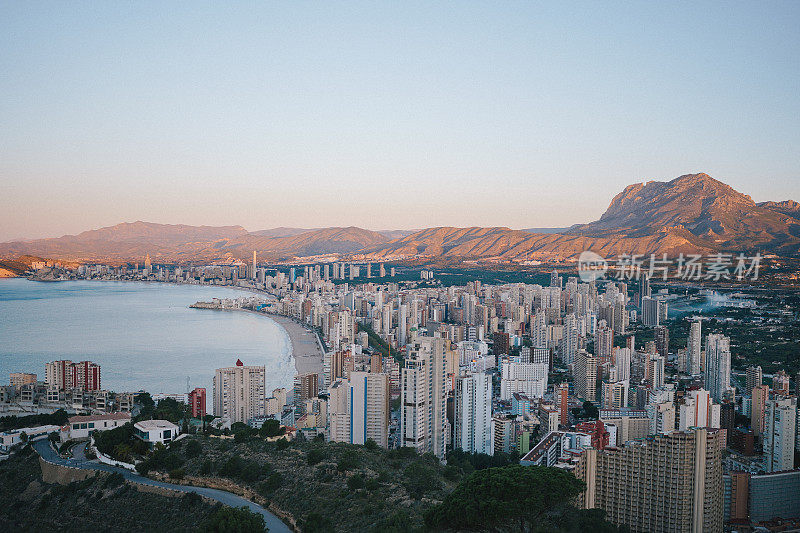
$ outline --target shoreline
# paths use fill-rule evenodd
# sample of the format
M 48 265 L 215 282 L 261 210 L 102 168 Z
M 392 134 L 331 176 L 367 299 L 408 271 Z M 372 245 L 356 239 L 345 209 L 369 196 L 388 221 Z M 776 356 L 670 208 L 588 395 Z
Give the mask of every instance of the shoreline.
M 322 379 L 324 354 L 316 333 L 290 317 L 274 314 L 258 313 L 272 320 L 287 333 L 290 341 L 291 356 L 295 362 L 295 369 L 297 374 L 317 373 Z
M 289 357 L 294 358 L 295 374 L 316 373 L 323 379 L 323 366 L 324 352 L 315 332 L 303 324 L 291 317 L 272 313 L 267 313 L 246 309 L 224 309 L 244 311 L 265 317 L 274 321 L 286 334 L 289 338 Z M 101 282 L 111 282 L 157 284 L 163 284 L 177 286 L 210 287 L 227 289 L 260 296 L 266 299 L 277 300 L 275 295 L 266 291 L 254 288 L 224 285 L 218 285 L 186 283 L 180 283 L 172 281 L 140 280 L 130 280 L 85 279 L 81 280 L 52 280 L 60 282 L 78 281 Z M 26 279 L 30 281 L 40 281 L 20 276 L 16 278 L 1 278 L 4 279 Z
M 231 308 L 229 309 L 208 309 L 212 311 L 241 311 L 268 318 L 277 324 L 289 336 L 289 345 L 290 351 L 288 355 L 294 359 L 296 374 L 317 373 L 322 380 L 324 352 L 321 347 L 320 342 L 315 332 L 293 318 L 283 315 L 261 312 L 249 309 Z

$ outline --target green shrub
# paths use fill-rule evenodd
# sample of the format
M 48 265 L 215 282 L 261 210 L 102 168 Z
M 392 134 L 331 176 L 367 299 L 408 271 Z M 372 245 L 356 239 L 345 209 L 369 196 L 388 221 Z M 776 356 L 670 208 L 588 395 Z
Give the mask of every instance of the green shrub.
M 405 459 L 412 458 L 418 455 L 417 450 L 412 447 L 402 447 L 395 449 L 389 450 L 388 455 L 389 459 Z
M 585 487 L 584 483 L 567 471 L 554 468 L 512 465 L 504 467 L 477 470 L 463 479 L 453 492 L 447 495 L 442 503 L 428 511 L 425 516 L 426 525 L 434 529 L 445 528 L 459 530 L 492 530 L 518 523 L 518 529 L 527 530 L 537 527 L 542 531 L 557 529 L 544 523 L 553 512 L 568 506 Z M 577 512 L 573 507 L 566 514 Z
M 272 493 L 279 488 L 282 484 L 283 480 L 283 476 L 278 472 L 274 472 L 269 475 L 265 481 L 259 484 L 258 491 L 261 495 L 266 497 Z
M 357 490 L 365 487 L 365 481 L 363 475 L 359 474 L 356 474 L 349 477 L 347 481 L 347 485 L 350 490 Z
M 180 508 L 185 511 L 201 503 L 203 498 L 195 492 L 186 492 L 181 498 L 180 504 Z
M 174 469 L 169 472 L 169 476 L 171 479 L 180 480 L 184 478 L 185 474 L 185 472 L 183 468 L 176 468 L 178 469 Z
M 403 509 L 395 511 L 391 516 L 379 521 L 375 526 L 373 531 L 383 533 L 410 533 L 416 530 L 412 519 L 408 511 Z
M 405 468 L 403 475 L 403 484 L 406 489 L 413 498 L 418 499 L 422 498 L 427 492 L 440 489 L 441 484 L 437 477 L 435 468 L 421 461 L 417 461 Z
M 64 409 L 60 409 L 51 414 L 41 414 L 22 416 L 10 415 L 0 417 L 0 432 L 27 427 L 35 427 L 47 425 L 53 425 L 62 426 L 67 423 L 69 416 Z
M 457 466 L 448 464 L 443 471 L 443 477 L 451 481 L 457 481 L 461 476 L 461 470 Z
M 329 519 L 321 514 L 316 512 L 310 512 L 302 522 L 302 531 L 305 533 L 327 533 L 333 530 L 333 527 Z
M 184 455 L 188 458 L 192 458 L 196 457 L 201 453 L 202 449 L 201 443 L 198 440 L 192 439 L 187 442 L 187 443 L 183 451 Z
M 234 434 L 234 441 L 238 443 L 245 442 L 249 440 L 254 433 L 251 427 L 245 426 L 245 428 L 237 430 Z
M 238 478 L 243 468 L 243 461 L 240 457 L 236 456 L 232 456 L 225 462 L 219 470 L 218 473 L 221 476 L 231 478 Z
M 217 533 L 264 533 L 266 529 L 263 516 L 254 513 L 245 507 L 235 508 L 225 506 L 220 508 L 211 516 L 203 527 L 203 531 Z
M 324 451 L 320 448 L 314 448 L 310 450 L 307 456 L 307 461 L 309 465 L 315 465 L 319 463 L 324 459 L 326 455 Z
M 337 469 L 341 472 L 355 469 L 359 467 L 360 463 L 360 459 L 356 453 L 351 450 L 347 450 L 340 458 L 337 464 Z
M 104 483 L 104 487 L 108 488 L 112 488 L 120 485 L 125 482 L 123 475 L 117 471 L 106 476 Z
M 285 428 L 281 427 L 280 422 L 274 419 L 269 419 L 264 422 L 259 431 L 259 434 L 264 437 L 273 437 L 283 435 L 285 432 Z

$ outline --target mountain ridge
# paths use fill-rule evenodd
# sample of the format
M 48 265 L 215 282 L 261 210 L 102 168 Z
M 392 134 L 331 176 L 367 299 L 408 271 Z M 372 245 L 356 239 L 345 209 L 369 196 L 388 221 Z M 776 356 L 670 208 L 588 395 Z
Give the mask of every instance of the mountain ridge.
M 755 203 L 751 197 L 704 173 L 682 175 L 667 182 L 651 181 L 629 185 L 612 198 L 608 208 L 597 221 L 564 228 L 542 228 L 542 232 L 504 227 L 437 227 L 418 230 L 369 230 L 353 226 L 308 229 L 283 227 L 250 232 L 241 226 L 192 226 L 180 224 L 160 224 L 140 221 L 124 223 L 56 238 L 0 243 L 0 257 L 11 258 L 23 255 L 31 255 L 60 260 L 108 262 L 141 261 L 148 253 L 153 261 L 176 262 L 249 260 L 254 249 L 262 260 L 291 260 L 297 257 L 335 255 L 356 260 L 443 260 L 454 263 L 465 260 L 524 263 L 528 261 L 573 260 L 584 250 L 591 250 L 606 257 L 628 254 L 663 254 L 731 252 L 767 252 L 795 256 L 800 250 L 800 204 L 791 200 Z

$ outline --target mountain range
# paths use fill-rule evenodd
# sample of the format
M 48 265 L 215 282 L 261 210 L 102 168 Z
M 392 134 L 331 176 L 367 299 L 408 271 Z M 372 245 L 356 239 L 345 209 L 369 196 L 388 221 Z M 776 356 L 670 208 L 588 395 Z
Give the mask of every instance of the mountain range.
M 440 227 L 417 230 L 393 230 L 375 231 L 354 227 L 338 227 L 309 229 L 285 227 L 249 232 L 240 226 L 219 227 L 159 224 L 137 221 L 56 238 L 0 243 L 0 258 L 15 258 L 25 254 L 61 260 L 96 262 L 142 261 L 148 253 L 154 262 L 223 261 L 248 260 L 255 249 L 261 259 L 288 260 L 298 257 L 335 254 L 357 260 L 380 260 L 458 263 L 465 260 L 508 262 L 575 259 L 583 250 L 591 250 L 607 258 L 627 254 L 667 254 L 673 257 L 680 253 L 755 252 L 795 255 L 800 251 L 800 204 L 793 201 L 755 203 L 752 198 L 705 174 L 684 175 L 667 182 L 653 181 L 630 185 L 614 197 L 605 213 L 596 221 L 567 228 L 533 228 L 516 230 L 505 227 Z

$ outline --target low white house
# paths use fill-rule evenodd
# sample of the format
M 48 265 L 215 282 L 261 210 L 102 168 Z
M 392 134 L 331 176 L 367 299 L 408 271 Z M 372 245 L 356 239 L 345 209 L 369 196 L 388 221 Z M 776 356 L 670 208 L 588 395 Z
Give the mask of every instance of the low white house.
M 143 441 L 153 446 L 157 443 L 161 443 L 166 445 L 173 441 L 180 433 L 179 426 L 165 420 L 145 420 L 134 423 L 134 434 Z
M 113 429 L 131 421 L 131 413 L 123 412 L 116 413 L 108 413 L 95 415 L 77 416 L 70 417 L 66 426 L 62 430 L 62 440 L 73 439 L 87 439 L 93 431 L 103 431 Z
M 59 426 L 53 425 L 45 425 L 36 427 L 22 428 L 6 432 L 0 433 L 0 452 L 7 452 L 13 446 L 23 442 L 23 432 L 26 436 L 27 440 L 37 440 L 40 438 L 44 438 L 50 433 L 59 431 Z

